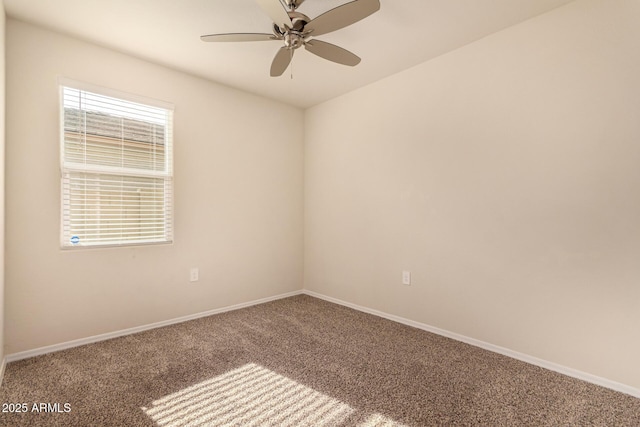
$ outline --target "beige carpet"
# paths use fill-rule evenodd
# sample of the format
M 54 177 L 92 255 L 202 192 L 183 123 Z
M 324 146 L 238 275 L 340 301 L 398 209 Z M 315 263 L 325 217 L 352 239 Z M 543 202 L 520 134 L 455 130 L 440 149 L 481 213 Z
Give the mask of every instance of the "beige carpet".
M 567 425 L 640 426 L 640 400 L 471 346 L 307 296 L 298 296 L 244 309 L 8 364 L 0 394 L 2 404 L 26 404 L 27 413 L 2 413 L 0 424 L 10 426 L 153 426 L 263 426 L 387 426 L 478 425 L 496 426 Z

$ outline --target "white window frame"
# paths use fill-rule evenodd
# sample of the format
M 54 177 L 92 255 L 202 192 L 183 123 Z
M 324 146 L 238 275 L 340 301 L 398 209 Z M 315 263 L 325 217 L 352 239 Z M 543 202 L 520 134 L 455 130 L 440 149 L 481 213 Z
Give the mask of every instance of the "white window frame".
M 170 103 L 119 91 L 62 77 L 58 77 L 59 90 L 60 128 L 59 142 L 60 152 L 60 198 L 61 202 L 60 231 L 60 245 L 62 249 L 138 246 L 143 245 L 172 244 L 174 227 L 173 220 L 174 207 L 173 158 L 173 117 L 174 105 Z M 147 170 L 136 168 L 113 167 L 106 165 L 85 164 L 71 161 L 65 158 L 65 116 L 64 93 L 65 88 L 73 89 L 147 106 L 166 110 L 167 120 L 165 127 L 165 161 L 164 170 Z M 116 177 L 151 178 L 162 179 L 164 183 L 163 192 L 163 204 L 164 226 L 162 238 L 144 239 L 134 239 L 126 238 L 119 240 L 85 242 L 79 241 L 73 243 L 70 237 L 70 217 L 68 207 L 69 199 L 65 187 L 65 179 L 68 179 L 70 173 L 100 174 L 101 176 L 110 175 Z

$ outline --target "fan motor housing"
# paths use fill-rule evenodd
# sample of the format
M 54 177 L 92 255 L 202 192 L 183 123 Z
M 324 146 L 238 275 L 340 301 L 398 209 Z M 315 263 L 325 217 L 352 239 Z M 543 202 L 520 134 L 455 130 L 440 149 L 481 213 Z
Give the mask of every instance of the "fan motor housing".
M 294 11 L 289 11 L 288 14 L 292 22 L 292 29 L 296 31 L 303 31 L 306 24 L 311 21 L 309 17 L 301 13 Z

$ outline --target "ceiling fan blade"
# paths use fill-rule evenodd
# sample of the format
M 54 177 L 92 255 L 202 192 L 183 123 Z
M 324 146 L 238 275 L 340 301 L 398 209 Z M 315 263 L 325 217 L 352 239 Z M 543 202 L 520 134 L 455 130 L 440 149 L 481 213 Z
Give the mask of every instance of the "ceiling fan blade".
M 200 37 L 202 41 L 207 42 L 241 42 L 260 41 L 277 40 L 274 34 L 258 33 L 228 33 L 226 34 L 220 34 L 204 35 Z
M 292 26 L 292 22 L 286 10 L 280 0 L 255 0 L 267 14 L 275 24 L 276 24 L 281 28 L 285 28 L 285 26 L 291 28 Z
M 343 28 L 361 20 L 374 13 L 380 9 L 380 0 L 355 0 L 330 10 L 312 20 L 312 21 L 305 25 L 305 31 L 312 31 L 310 35 L 315 36 L 325 34 Z
M 360 63 L 361 58 L 345 49 L 329 43 L 318 40 L 310 40 L 305 43 L 305 49 L 314 54 L 330 61 L 349 66 L 354 66 Z
M 272 63 L 270 73 L 271 77 L 276 77 L 281 76 L 288 67 L 292 59 L 294 51 L 283 46 L 277 52 Z

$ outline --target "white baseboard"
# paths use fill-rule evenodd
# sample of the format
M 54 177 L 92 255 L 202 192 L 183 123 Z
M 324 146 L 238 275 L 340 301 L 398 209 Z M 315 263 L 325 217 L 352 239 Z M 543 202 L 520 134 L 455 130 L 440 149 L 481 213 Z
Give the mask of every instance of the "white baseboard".
M 11 354 L 7 355 L 5 359 L 6 363 L 25 359 L 45 354 L 93 343 L 137 333 L 166 326 L 184 322 L 225 312 L 236 310 L 276 300 L 302 294 L 302 290 L 300 290 L 274 296 L 207 311 L 155 323 L 88 337 L 48 346 Z M 4 363 L 3 361 L 2 372 L 4 372 Z
M 354 304 L 308 290 L 303 290 L 304 294 L 344 306 L 426 331 L 462 342 L 493 352 L 497 353 L 537 366 L 550 370 L 581 380 L 601 386 L 639 398 L 640 398 L 640 389 L 624 384 L 551 362 L 532 356 L 482 341 L 425 324 Z
M 5 368 L 7 363 L 7 359 L 8 358 L 4 357 L 1 362 L 0 365 L 0 387 L 2 387 L 3 380 L 4 376 Z
M 0 364 L 0 385 L 1 387 L 5 369 L 7 363 L 92 343 L 98 342 L 183 322 L 256 305 L 301 294 L 304 294 L 403 324 L 433 333 L 516 359 L 534 365 L 636 397 L 640 399 L 640 389 L 624 384 L 541 359 L 522 353 L 432 326 L 351 303 L 308 290 L 300 290 L 274 296 L 185 316 L 155 323 L 66 342 L 7 355 Z

